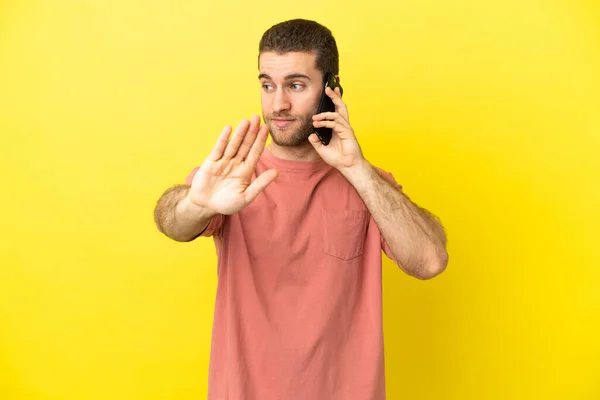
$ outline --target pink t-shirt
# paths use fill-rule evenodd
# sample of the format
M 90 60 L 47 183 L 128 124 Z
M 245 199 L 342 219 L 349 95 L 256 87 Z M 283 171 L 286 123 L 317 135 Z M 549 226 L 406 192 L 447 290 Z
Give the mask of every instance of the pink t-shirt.
M 384 361 L 382 319 L 382 249 L 391 258 L 391 253 L 368 210 L 356 191 L 342 175 L 323 161 L 301 162 L 279 159 L 266 149 L 257 166 L 257 175 L 272 167 L 279 171 L 279 177 L 247 207 L 235 215 L 214 217 L 202 235 L 214 237 L 218 256 L 218 281 L 210 359 L 208 400 L 380 400 L 385 398 Z M 385 177 L 399 187 L 390 174 L 380 170 Z M 196 169 L 186 179 L 189 185 Z

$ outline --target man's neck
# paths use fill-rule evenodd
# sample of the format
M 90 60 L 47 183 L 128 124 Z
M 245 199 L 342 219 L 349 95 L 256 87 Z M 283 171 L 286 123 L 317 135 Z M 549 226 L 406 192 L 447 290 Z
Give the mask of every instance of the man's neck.
M 268 145 L 266 149 L 271 152 L 274 156 L 285 160 L 298 161 L 312 161 L 319 160 L 320 157 L 311 144 L 307 141 L 306 143 L 298 146 L 291 147 L 283 146 L 279 146 L 272 142 Z

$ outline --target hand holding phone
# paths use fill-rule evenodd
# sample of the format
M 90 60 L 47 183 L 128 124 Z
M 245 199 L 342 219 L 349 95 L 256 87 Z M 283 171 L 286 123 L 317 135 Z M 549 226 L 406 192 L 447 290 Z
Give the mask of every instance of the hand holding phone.
M 336 78 L 334 74 L 329 72 L 325 74 L 322 94 L 320 100 L 317 110 L 316 115 L 325 112 L 335 112 L 335 106 L 332 101 L 330 97 L 326 94 L 326 88 L 329 87 L 334 91 L 336 87 L 340 87 L 340 97 L 343 93 L 343 90 L 339 82 Z M 324 127 L 315 128 L 315 132 L 320 140 L 324 145 L 328 145 L 332 137 L 332 129 Z

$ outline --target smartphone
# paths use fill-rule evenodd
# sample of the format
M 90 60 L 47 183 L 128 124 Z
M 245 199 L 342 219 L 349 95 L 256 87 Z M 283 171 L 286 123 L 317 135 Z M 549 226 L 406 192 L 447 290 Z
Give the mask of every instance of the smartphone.
M 323 91 L 320 100 L 317 110 L 316 114 L 327 112 L 335 112 L 335 106 L 332 101 L 330 97 L 326 94 L 325 90 L 328 86 L 334 91 L 336 87 L 340 87 L 340 94 L 343 94 L 343 90 L 340 84 L 333 73 L 326 73 L 324 79 Z M 320 127 L 319 128 L 315 128 L 315 132 L 320 140 L 324 145 L 328 145 L 332 137 L 332 128 Z

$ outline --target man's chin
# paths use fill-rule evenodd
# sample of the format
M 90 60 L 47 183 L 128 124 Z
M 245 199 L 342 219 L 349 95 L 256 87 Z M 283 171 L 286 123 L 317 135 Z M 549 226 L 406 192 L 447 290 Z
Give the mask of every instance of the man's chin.
M 279 134 L 275 134 L 271 133 L 272 142 L 279 146 L 284 147 L 296 147 L 301 146 L 308 142 L 308 138 L 306 137 L 291 136 L 287 136 Z
M 284 147 L 296 147 L 302 145 L 308 141 L 308 135 L 302 135 L 295 129 L 293 130 L 288 127 L 281 128 L 273 125 L 274 124 L 269 124 L 270 128 L 270 132 L 272 140 L 276 145 Z
M 276 136 L 272 136 L 272 140 L 277 146 L 284 147 L 297 147 L 302 145 L 307 141 L 305 140 L 295 140 L 287 138 L 284 138 L 287 140 L 281 140 L 281 138 Z

